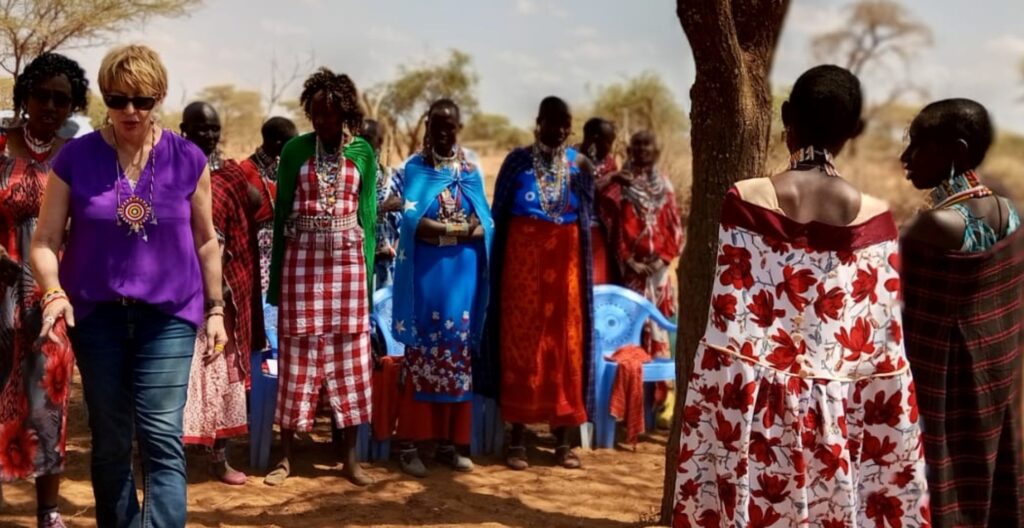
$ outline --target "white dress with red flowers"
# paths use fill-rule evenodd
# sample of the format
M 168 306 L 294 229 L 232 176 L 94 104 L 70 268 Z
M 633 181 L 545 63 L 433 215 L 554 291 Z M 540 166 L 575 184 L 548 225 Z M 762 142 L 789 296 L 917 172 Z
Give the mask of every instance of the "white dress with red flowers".
M 882 203 L 865 195 L 860 218 L 847 227 L 792 222 L 779 208 L 769 179 L 745 181 L 730 192 L 723 206 L 717 269 L 707 329 L 697 354 L 684 409 L 676 485 L 674 527 L 846 527 L 913 528 L 929 526 L 923 451 L 913 384 L 902 342 L 898 296 L 897 232 L 892 217 Z

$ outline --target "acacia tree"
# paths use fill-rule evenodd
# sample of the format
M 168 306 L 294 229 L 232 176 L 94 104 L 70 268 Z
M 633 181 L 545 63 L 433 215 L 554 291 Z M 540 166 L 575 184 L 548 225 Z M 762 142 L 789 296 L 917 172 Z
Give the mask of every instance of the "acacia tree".
M 478 80 L 469 55 L 458 50 L 451 50 L 447 62 L 425 65 L 413 68 L 402 67 L 396 80 L 371 89 L 363 104 L 371 104 L 371 114 L 384 122 L 390 131 L 400 137 L 403 157 L 415 150 L 421 139 L 426 110 L 433 101 L 443 97 L 451 98 L 459 105 L 464 119 L 475 113 L 478 107 L 475 91 Z
M 40 54 L 67 47 L 100 45 L 111 35 L 155 17 L 178 17 L 200 4 L 202 0 L 0 0 L 0 67 L 16 78 L 27 62 Z
M 865 112 L 865 119 L 869 120 L 880 109 L 892 104 L 904 96 L 913 93 L 926 95 L 924 89 L 912 81 L 909 71 L 913 58 L 924 48 L 932 45 L 932 34 L 929 27 L 917 19 L 902 5 L 894 0 L 857 0 L 847 8 L 850 15 L 840 28 L 821 33 L 813 38 L 811 44 L 814 57 L 819 61 L 833 61 L 846 68 L 859 77 L 873 74 L 884 78 L 891 83 L 888 94 Z
M 677 397 L 672 431 L 667 451 L 662 509 L 662 524 L 670 524 L 671 520 L 682 412 L 694 355 L 705 327 L 716 262 L 720 206 L 729 187 L 739 180 L 764 175 L 768 153 L 772 104 L 769 75 L 789 0 L 728 0 L 708 1 L 676 0 L 677 15 L 692 50 L 697 76 L 691 90 L 691 144 L 693 155 L 692 211 L 688 221 L 686 244 L 679 269 L 681 319 L 677 347 Z
M 593 104 L 592 114 L 614 120 L 626 138 L 638 130 L 644 129 L 652 131 L 665 140 L 685 131 L 687 124 L 684 112 L 676 101 L 672 92 L 657 73 L 645 72 L 622 82 L 603 87 L 598 91 Z
M 221 120 L 222 132 L 222 143 L 224 150 L 234 154 L 239 154 L 246 152 L 260 143 L 260 129 L 265 115 L 262 103 L 262 95 L 258 91 L 246 89 L 240 89 L 233 85 L 227 84 L 204 87 L 197 95 L 196 99 L 210 103 L 217 111 Z

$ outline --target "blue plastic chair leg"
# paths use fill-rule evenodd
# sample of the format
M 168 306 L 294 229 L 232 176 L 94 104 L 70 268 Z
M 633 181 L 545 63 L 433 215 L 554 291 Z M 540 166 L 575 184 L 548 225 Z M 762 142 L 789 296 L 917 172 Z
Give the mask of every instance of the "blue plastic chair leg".
M 357 431 L 357 439 L 356 448 L 358 457 L 360 461 L 371 461 L 371 442 L 370 427 L 368 423 L 365 423 L 358 426 Z
M 654 404 L 656 389 L 656 382 L 652 383 L 644 383 L 644 413 L 645 431 L 650 431 L 654 429 L 655 425 L 655 413 Z
M 269 464 L 269 458 L 273 434 L 274 415 L 277 397 L 278 381 L 276 377 L 269 376 L 262 374 L 262 353 L 257 353 L 252 356 L 252 384 L 250 398 L 250 465 L 256 470 L 261 472 L 266 470 Z
M 613 363 L 608 363 L 600 379 L 595 424 L 596 447 L 601 448 L 610 448 L 614 447 L 614 443 L 616 424 L 615 420 L 610 413 L 610 397 L 617 369 L 617 365 Z

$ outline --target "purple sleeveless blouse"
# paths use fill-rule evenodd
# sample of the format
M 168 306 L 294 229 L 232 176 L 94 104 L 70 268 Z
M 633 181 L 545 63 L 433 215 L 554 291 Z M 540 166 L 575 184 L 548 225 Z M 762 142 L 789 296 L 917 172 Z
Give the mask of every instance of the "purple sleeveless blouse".
M 135 194 L 149 202 L 151 181 L 156 224 L 148 222 L 144 225 L 147 241 L 117 220 L 117 184 L 122 202 L 133 192 L 117 170 L 116 152 L 97 131 L 66 143 L 52 162 L 52 171 L 70 187 L 69 211 L 70 227 L 59 269 L 60 280 L 71 301 L 78 319 L 83 319 L 100 303 L 130 298 L 147 303 L 170 315 L 186 320 L 198 327 L 202 324 L 204 304 L 202 278 L 191 226 L 191 199 L 207 161 L 200 149 L 180 136 L 165 130 L 152 152 L 155 157 L 155 174 L 148 160 L 136 185 Z

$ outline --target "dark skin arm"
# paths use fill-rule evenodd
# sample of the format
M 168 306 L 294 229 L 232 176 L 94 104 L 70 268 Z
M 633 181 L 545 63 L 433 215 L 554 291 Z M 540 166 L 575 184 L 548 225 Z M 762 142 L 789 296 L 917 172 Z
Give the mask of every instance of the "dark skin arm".
M 906 239 L 926 244 L 944 250 L 958 250 L 962 249 L 965 226 L 963 218 L 956 211 L 940 209 L 927 211 L 920 214 L 903 228 L 902 236 Z
M 378 214 L 399 211 L 403 208 L 403 201 L 401 197 L 393 194 L 378 206 Z
M 468 221 L 469 227 L 467 235 L 449 235 L 446 231 L 445 224 L 436 220 L 423 217 L 417 227 L 416 237 L 420 240 L 434 244 L 438 244 L 441 236 L 453 236 L 457 238 L 460 243 L 466 241 L 483 239 L 484 231 L 477 216 L 473 215 Z

